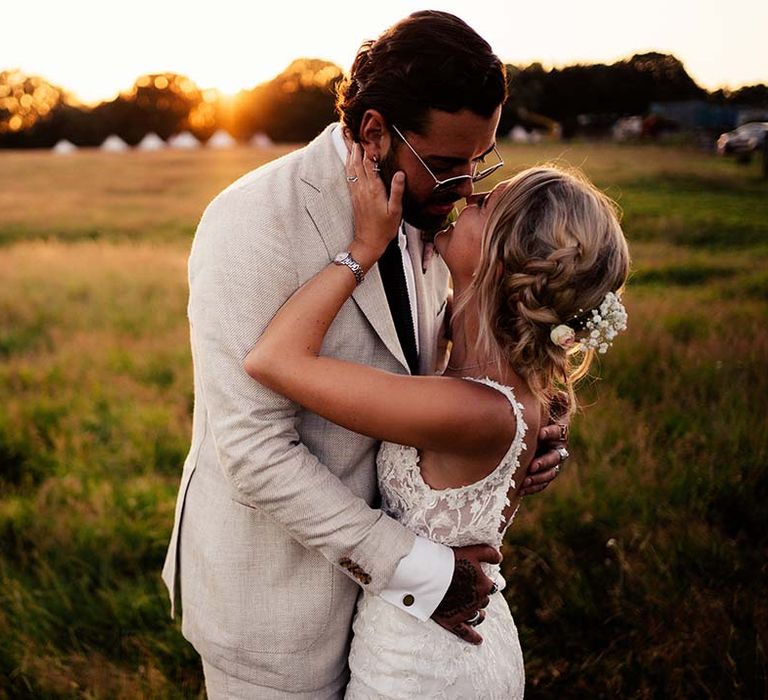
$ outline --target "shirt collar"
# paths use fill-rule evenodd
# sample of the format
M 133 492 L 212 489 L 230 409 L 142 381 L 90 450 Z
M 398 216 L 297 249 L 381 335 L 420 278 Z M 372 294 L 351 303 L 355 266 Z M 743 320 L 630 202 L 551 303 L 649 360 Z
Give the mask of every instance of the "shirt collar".
M 340 122 L 332 132 L 332 136 L 334 147 L 342 162 L 346 165 L 346 161 L 348 153 L 348 149 L 343 136 L 343 126 Z M 399 244 L 401 251 L 405 251 L 407 247 L 407 239 L 405 231 L 404 221 L 401 221 L 398 234 Z
M 333 144 L 343 164 L 346 164 L 346 162 L 348 151 L 343 135 L 343 124 L 338 123 L 332 133 Z

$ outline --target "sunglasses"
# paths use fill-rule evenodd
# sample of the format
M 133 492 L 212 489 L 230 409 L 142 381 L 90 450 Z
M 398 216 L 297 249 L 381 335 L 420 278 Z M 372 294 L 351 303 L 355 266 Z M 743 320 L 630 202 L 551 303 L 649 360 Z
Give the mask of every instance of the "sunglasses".
M 495 144 L 491 151 L 499 161 L 479 170 L 481 163 L 484 163 L 484 157 L 473 162 L 473 173 L 453 177 L 442 180 L 436 177 L 430 168 L 397 127 L 392 123 L 392 129 L 416 157 L 435 182 L 433 192 L 444 192 L 452 189 L 468 181 L 475 183 L 489 176 L 503 166 L 504 162 Z

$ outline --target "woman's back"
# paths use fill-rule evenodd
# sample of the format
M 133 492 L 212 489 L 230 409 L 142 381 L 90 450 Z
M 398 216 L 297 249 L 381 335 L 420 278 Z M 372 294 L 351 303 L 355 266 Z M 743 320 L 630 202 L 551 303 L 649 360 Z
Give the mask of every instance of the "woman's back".
M 486 543 L 496 547 L 500 546 L 504 532 L 511 519 L 508 509 L 512 503 L 518 487 L 515 478 L 521 465 L 521 456 L 526 450 L 525 439 L 527 428 L 522 404 L 517 400 L 513 389 L 488 378 L 471 380 L 490 386 L 506 397 L 514 414 L 515 434 L 504 455 L 496 467 L 482 478 L 467 485 L 433 489 L 422 473 L 418 452 L 415 448 L 386 442 L 382 444 L 377 460 L 378 478 L 383 510 L 418 534 L 450 546 L 462 546 L 479 543 Z M 538 416 L 533 420 L 538 425 Z

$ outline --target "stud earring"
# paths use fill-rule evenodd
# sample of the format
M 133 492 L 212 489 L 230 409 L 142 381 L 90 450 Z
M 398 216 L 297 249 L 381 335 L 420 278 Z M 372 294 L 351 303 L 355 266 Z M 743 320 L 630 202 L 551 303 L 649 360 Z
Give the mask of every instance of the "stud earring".
M 372 158 L 373 162 L 373 172 L 375 173 L 379 173 L 381 169 L 379 163 L 378 158 L 379 157 L 375 156 Z

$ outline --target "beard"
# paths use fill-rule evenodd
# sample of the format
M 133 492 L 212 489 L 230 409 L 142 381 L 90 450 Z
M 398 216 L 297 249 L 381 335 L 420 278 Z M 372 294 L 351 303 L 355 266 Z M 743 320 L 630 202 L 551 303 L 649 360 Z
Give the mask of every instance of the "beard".
M 444 229 L 455 217 L 454 211 L 447 215 L 435 215 L 426 211 L 427 206 L 454 203 L 458 198 L 455 193 L 450 191 L 429 196 L 423 200 L 419 200 L 413 196 L 408 187 L 407 179 L 402 201 L 403 218 L 407 223 L 422 231 L 424 240 L 432 241 L 436 233 Z M 396 160 L 394 149 L 390 149 L 389 153 L 379 161 L 380 175 L 384 183 L 388 195 L 390 194 L 392 178 L 399 169 Z

